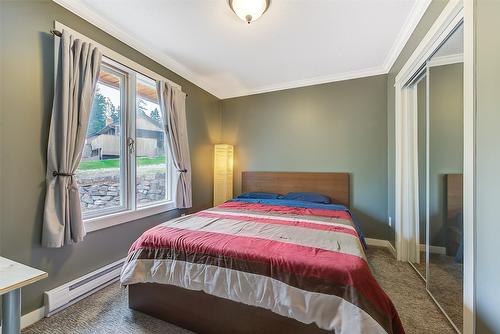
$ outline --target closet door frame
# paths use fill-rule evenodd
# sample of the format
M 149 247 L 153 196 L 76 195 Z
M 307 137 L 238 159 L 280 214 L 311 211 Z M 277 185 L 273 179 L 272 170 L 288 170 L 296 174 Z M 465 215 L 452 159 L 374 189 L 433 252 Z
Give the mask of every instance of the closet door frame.
M 475 100 L 474 77 L 474 0 L 451 0 L 420 43 L 396 77 L 395 86 L 395 135 L 396 139 L 395 194 L 395 220 L 396 252 L 398 260 L 408 262 L 410 258 L 410 247 L 414 247 L 415 223 L 418 216 L 418 185 L 415 181 L 415 170 L 414 158 L 417 153 L 414 128 L 415 102 L 415 90 L 409 85 L 425 66 L 427 61 L 431 56 L 460 24 L 464 23 L 464 174 L 464 250 L 463 333 L 475 333 L 474 268 L 474 184 Z
M 415 74 L 410 83 L 407 84 L 407 87 L 409 95 L 408 99 L 411 106 L 407 111 L 412 120 L 413 139 L 416 144 L 414 153 L 416 154 L 413 160 L 416 169 L 414 174 L 415 180 L 415 201 L 416 209 L 414 217 L 415 221 L 413 231 L 410 231 L 411 237 L 409 243 L 408 262 L 425 282 L 427 282 L 429 269 L 429 260 L 428 256 L 429 252 L 429 230 L 428 226 L 429 218 L 429 126 L 429 103 L 427 97 L 424 109 L 425 115 L 425 199 L 425 224 L 426 228 L 425 235 L 425 258 L 421 259 L 420 224 L 421 219 L 420 214 L 420 181 L 419 179 L 420 171 L 418 139 L 419 127 L 418 116 L 419 118 L 418 105 L 418 87 L 419 83 L 425 80 L 425 93 L 428 97 L 429 91 L 429 82 L 428 80 L 429 70 L 427 65 Z M 425 276 L 418 270 L 414 263 L 420 263 L 423 259 L 425 262 Z

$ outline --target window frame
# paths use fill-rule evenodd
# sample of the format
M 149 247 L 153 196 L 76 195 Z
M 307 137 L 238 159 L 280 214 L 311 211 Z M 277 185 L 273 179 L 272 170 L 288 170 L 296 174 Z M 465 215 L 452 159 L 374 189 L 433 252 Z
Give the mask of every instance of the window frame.
M 166 198 L 164 200 L 158 201 L 152 204 L 141 206 L 137 203 L 137 187 L 136 183 L 137 177 L 137 130 L 136 126 L 137 114 L 137 100 L 134 100 L 133 108 L 135 109 L 129 113 L 130 121 L 129 120 L 130 132 L 134 134 L 133 138 L 136 146 L 134 150 L 133 157 L 130 157 L 131 161 L 130 163 L 131 169 L 129 175 L 134 177 L 134 179 L 130 181 L 130 185 L 133 185 L 129 194 L 132 198 L 134 210 L 141 210 L 146 208 L 164 203 L 174 203 L 175 194 L 173 184 L 178 179 L 173 177 L 175 170 L 173 166 L 173 159 L 170 148 L 168 147 L 167 134 L 165 131 L 163 137 L 165 153 L 165 158 L 167 162 L 165 193 Z M 130 80 L 130 92 L 137 91 L 137 77 L 140 76 L 155 81 L 155 88 L 157 87 L 158 81 L 142 73 L 135 71 L 135 75 L 133 80 Z M 129 99 L 132 99 L 132 95 L 129 95 Z M 159 101 L 160 97 L 158 95 L 158 105 Z
M 117 66 L 111 61 L 103 57 L 103 60 L 101 66 L 101 71 L 104 66 L 109 73 L 114 74 L 123 78 L 121 83 L 124 87 L 120 87 L 120 133 L 119 137 L 120 145 L 120 171 L 119 175 L 120 181 L 120 193 L 121 205 L 119 206 L 99 209 L 86 212 L 82 212 L 82 217 L 85 222 L 95 219 L 130 210 L 129 201 L 129 196 L 127 175 L 128 173 L 127 168 L 130 158 L 127 152 L 126 141 L 128 137 L 128 131 L 124 131 L 126 125 L 126 121 L 128 109 L 128 105 L 131 100 L 129 98 L 129 87 L 127 86 L 129 74 L 129 72 Z
M 136 143 L 136 76 L 140 75 L 158 82 L 160 79 L 180 88 L 181 86 L 116 52 L 56 21 L 54 21 L 54 28 L 59 31 L 66 30 L 75 37 L 97 46 L 103 54 L 103 65 L 119 72 L 127 73 L 130 77 L 125 81 L 125 93 L 121 98 L 121 102 L 125 107 L 121 109 L 121 127 L 120 142 L 121 150 L 120 163 L 124 165 L 120 172 L 123 185 L 123 204 L 118 210 L 99 210 L 95 213 L 85 214 L 83 218 L 87 233 L 105 228 L 133 221 L 175 209 L 176 185 L 178 173 L 173 166 L 171 152 L 167 146 L 165 134 L 165 156 L 168 162 L 166 171 L 167 175 L 165 189 L 166 199 L 144 206 L 139 207 L 136 198 L 136 146 L 131 154 L 127 146 L 127 139 L 132 137 Z M 56 75 L 58 60 L 59 38 L 54 42 L 55 68 Z

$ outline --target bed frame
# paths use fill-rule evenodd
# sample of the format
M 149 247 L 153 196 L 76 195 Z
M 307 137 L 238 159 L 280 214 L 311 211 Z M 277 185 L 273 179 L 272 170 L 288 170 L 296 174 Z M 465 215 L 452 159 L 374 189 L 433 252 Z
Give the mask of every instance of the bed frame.
M 170 285 L 151 283 L 142 283 L 129 285 L 129 308 L 139 311 L 197 333 L 206 334 L 232 333 L 237 334 L 262 333 L 326 334 L 330 332 L 318 328 L 315 324 L 305 324 L 290 318 L 284 317 L 262 308 L 252 306 L 207 294 L 201 291 L 189 290 Z M 283 194 L 292 191 L 299 191 L 318 192 L 330 197 L 332 202 L 349 206 L 349 173 L 272 172 L 242 172 L 242 192 L 263 191 Z
M 446 255 L 451 256 L 455 256 L 459 247 L 463 239 L 463 219 L 461 225 L 456 218 L 461 214 L 463 214 L 463 174 L 446 174 L 446 214 L 447 212 L 446 221 L 447 227 L 446 250 Z
M 452 219 L 458 214 L 463 212 L 463 174 L 446 174 L 446 199 L 447 215 L 447 219 Z
M 284 194 L 291 192 L 316 192 L 330 197 L 332 203 L 342 204 L 348 207 L 350 202 L 349 177 L 349 173 L 329 173 L 297 172 L 242 172 L 242 192 L 253 192 L 257 191 Z

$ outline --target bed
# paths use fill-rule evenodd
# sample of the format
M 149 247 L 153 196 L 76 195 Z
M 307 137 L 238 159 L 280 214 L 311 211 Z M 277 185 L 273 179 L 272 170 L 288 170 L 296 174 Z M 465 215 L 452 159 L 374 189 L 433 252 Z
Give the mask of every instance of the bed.
M 129 288 L 129 307 L 199 333 L 404 333 L 399 317 L 392 303 L 370 272 L 365 256 L 362 236 L 349 211 L 349 173 L 242 172 L 242 192 L 270 192 L 283 194 L 294 191 L 317 192 L 329 196 L 334 204 L 326 204 L 278 199 L 235 199 L 213 208 L 171 220 L 146 231 L 131 247 L 121 275 L 121 282 Z

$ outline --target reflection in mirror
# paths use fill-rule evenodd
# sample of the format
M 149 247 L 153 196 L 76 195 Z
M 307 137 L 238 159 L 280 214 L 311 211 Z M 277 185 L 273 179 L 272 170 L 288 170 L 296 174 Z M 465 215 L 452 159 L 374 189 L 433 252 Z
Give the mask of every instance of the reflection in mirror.
M 429 263 L 427 277 L 427 288 L 460 332 L 462 328 L 463 314 L 462 306 L 463 286 L 463 225 L 462 202 L 463 134 L 463 65 L 462 61 L 463 47 L 463 27 L 459 27 L 446 41 L 428 62 L 427 78 L 428 82 L 428 112 L 429 164 L 428 175 L 429 197 L 429 219 L 428 223 Z
M 426 275 L 426 255 L 425 251 L 426 239 L 426 206 L 427 190 L 426 183 L 426 176 L 427 158 L 426 154 L 427 134 L 426 124 L 427 120 L 426 109 L 426 77 L 425 74 L 415 83 L 417 90 L 417 117 L 418 121 L 417 126 L 418 136 L 418 140 L 417 144 L 418 148 L 418 187 L 419 217 L 417 241 L 417 248 L 418 256 L 411 262 L 417 271 L 425 281 Z

